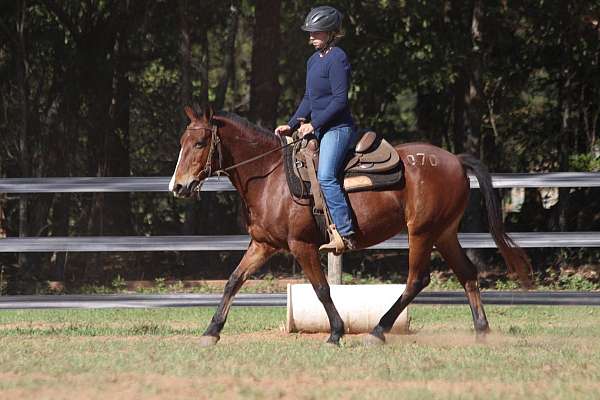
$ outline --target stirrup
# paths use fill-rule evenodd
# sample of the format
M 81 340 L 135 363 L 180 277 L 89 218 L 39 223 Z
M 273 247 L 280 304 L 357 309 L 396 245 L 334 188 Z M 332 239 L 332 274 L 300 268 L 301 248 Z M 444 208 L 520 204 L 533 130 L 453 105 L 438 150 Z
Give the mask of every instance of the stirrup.
M 319 251 L 328 252 L 332 252 L 336 255 L 340 255 L 346 250 L 346 246 L 341 236 L 337 230 L 335 224 L 330 224 L 327 230 L 330 238 L 330 242 L 319 247 Z

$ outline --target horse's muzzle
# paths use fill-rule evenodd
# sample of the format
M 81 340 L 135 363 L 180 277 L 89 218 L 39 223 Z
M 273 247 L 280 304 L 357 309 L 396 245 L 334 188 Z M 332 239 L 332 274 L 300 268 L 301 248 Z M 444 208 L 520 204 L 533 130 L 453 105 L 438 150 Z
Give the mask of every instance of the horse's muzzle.
M 176 198 L 187 198 L 191 196 L 195 192 L 199 192 L 203 182 L 198 180 L 191 180 L 187 185 L 177 184 L 173 187 L 172 192 Z

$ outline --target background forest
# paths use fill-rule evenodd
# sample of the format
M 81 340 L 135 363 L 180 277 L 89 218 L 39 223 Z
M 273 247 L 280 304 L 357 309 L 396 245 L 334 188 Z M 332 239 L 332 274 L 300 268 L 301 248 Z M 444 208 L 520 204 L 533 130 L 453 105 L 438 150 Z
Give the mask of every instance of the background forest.
M 177 159 L 179 136 L 187 122 L 182 107 L 195 102 L 234 112 L 270 130 L 290 117 L 304 92 L 305 62 L 313 50 L 299 25 L 315 2 L 270 0 L 165 0 L 161 1 L 93 0 L 72 1 L 12 0 L 0 2 L 0 177 L 129 176 L 171 176 Z M 351 97 L 352 112 L 359 125 L 380 131 L 393 143 L 417 140 L 430 142 L 454 152 L 469 152 L 481 158 L 493 172 L 570 171 L 599 171 L 600 38 L 597 21 L 600 11 L 600 1 L 528 0 L 429 0 L 377 1 L 333 0 L 328 2 L 343 12 L 346 37 L 339 44 L 348 54 L 353 66 Z M 236 193 L 203 193 L 199 200 L 176 200 L 166 192 L 156 193 L 0 195 L 0 233 L 9 236 L 53 236 L 221 234 L 245 234 Z M 193 279 L 226 277 L 242 255 L 238 252 L 132 253 L 0 254 L 3 280 L 9 282 L 2 289 L 12 293 L 42 290 L 46 281 L 102 283 L 119 276 L 125 279 Z M 523 205 L 504 208 L 508 229 L 514 231 L 600 231 L 600 194 L 597 189 L 569 188 L 558 191 L 552 202 L 539 189 L 526 189 Z M 541 277 L 555 273 L 559 266 L 596 269 L 599 252 L 592 249 L 528 250 Z M 347 256 L 345 271 L 382 276 L 401 275 L 406 268 L 402 252 L 367 252 Z M 472 192 L 472 200 L 462 231 L 486 231 L 477 190 Z M 501 264 L 493 251 L 471 252 L 484 272 Z M 292 273 L 293 261 L 280 255 L 261 272 Z M 500 193 L 509 202 L 510 190 Z

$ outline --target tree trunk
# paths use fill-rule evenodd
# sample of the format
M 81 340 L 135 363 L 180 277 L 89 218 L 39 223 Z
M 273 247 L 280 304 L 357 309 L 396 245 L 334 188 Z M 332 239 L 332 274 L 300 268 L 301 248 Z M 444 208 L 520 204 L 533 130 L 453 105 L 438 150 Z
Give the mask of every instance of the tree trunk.
M 7 237 L 6 226 L 6 219 L 4 211 L 5 203 L 6 203 L 5 196 L 4 194 L 0 195 L 0 239 L 3 239 Z
M 250 87 L 250 119 L 260 125 L 270 128 L 275 128 L 278 102 L 280 93 L 279 76 L 279 67 L 280 27 L 281 0 L 257 0 L 255 7 L 255 19 L 252 54 L 252 63 Z
M 69 222 L 70 204 L 71 200 L 69 194 L 62 193 L 60 194 L 55 194 L 53 209 L 53 222 L 52 232 L 53 236 L 59 236 L 64 237 L 69 235 Z M 67 263 L 67 253 L 63 252 L 59 252 L 55 254 L 54 268 L 50 275 L 54 280 L 63 281 L 65 280 L 65 274 Z
M 129 35 L 135 28 L 135 24 L 143 14 L 132 9 L 124 2 L 115 6 L 112 13 L 105 17 L 101 15 L 91 15 L 93 23 L 80 34 L 74 35 L 79 56 L 76 67 L 77 76 L 87 111 L 85 119 L 87 138 L 86 145 L 88 176 L 130 176 L 129 149 L 129 118 L 131 89 L 128 76 L 130 68 L 128 41 Z M 132 232 L 130 198 L 128 193 L 108 194 L 95 192 L 89 205 L 88 224 L 88 235 L 114 234 L 126 234 Z
M 187 117 L 183 111 L 184 107 L 192 105 L 193 101 L 192 94 L 192 47 L 190 26 L 189 19 L 190 9 L 188 0 L 178 0 L 178 8 L 180 39 L 179 46 L 181 84 L 180 101 L 181 105 L 180 110 L 182 129 L 186 127 L 189 122 Z M 198 224 L 204 222 L 199 220 L 201 202 L 194 198 L 187 201 L 185 205 L 185 214 L 183 226 L 183 235 L 196 235 Z M 201 252 L 188 252 L 183 253 L 184 269 L 184 274 L 191 274 L 198 269 L 201 263 Z
M 28 66 L 25 34 L 26 12 L 26 0 L 19 1 L 19 9 L 16 26 L 17 58 L 16 69 L 18 86 L 21 99 L 20 109 L 21 117 L 21 128 L 19 134 L 19 163 L 20 173 L 22 177 L 31 177 L 31 169 L 29 147 L 28 143 L 29 115 L 29 95 Z M 19 237 L 23 237 L 28 236 L 28 203 L 26 194 L 22 194 L 19 199 Z M 19 271 L 25 276 L 29 275 L 31 266 L 28 261 L 29 258 L 26 253 L 19 253 L 18 260 Z
M 227 32 L 227 36 L 225 42 L 225 48 L 222 50 L 225 55 L 223 63 L 224 69 L 224 73 L 217 88 L 215 98 L 215 107 L 217 110 L 221 110 L 225 104 L 226 94 L 229 82 L 235 78 L 235 71 L 234 67 L 235 63 L 235 43 L 238 26 L 239 7 L 236 1 L 232 1 L 230 9 L 231 13 L 230 19 Z
M 473 155 L 478 158 L 481 158 L 481 134 L 482 118 L 484 111 L 484 106 L 481 77 L 482 73 L 482 57 L 481 50 L 482 40 L 480 28 L 482 13 L 482 7 L 481 0 L 474 0 L 473 3 L 471 23 L 471 40 L 472 46 L 468 65 L 466 66 L 468 73 L 468 87 L 465 98 L 465 102 L 468 119 L 468 127 L 465 144 L 465 151 Z M 484 231 L 482 214 L 483 212 L 481 191 L 475 190 L 470 192 L 469 204 L 463 222 L 463 229 L 467 232 L 480 232 Z M 483 260 L 483 252 L 476 250 L 470 248 L 467 252 L 469 257 L 479 270 L 485 269 L 486 264 Z
M 481 22 L 482 12 L 481 0 L 474 0 L 471 24 L 471 34 L 472 48 L 468 67 L 469 73 L 469 86 L 466 101 L 469 124 L 469 129 L 466 139 L 465 150 L 475 156 L 481 159 L 481 135 L 482 117 L 484 113 L 484 105 L 482 89 L 482 57 L 481 50 L 482 40 L 479 26 Z
M 464 69 L 461 68 L 457 75 L 457 79 L 454 84 L 453 91 L 453 152 L 457 154 L 464 152 L 465 132 L 465 100 L 468 81 Z
M 421 135 L 427 137 L 430 143 L 437 146 L 441 146 L 444 135 L 446 122 L 446 106 L 445 97 L 442 93 L 436 92 L 424 92 L 422 89 L 417 92 L 417 104 L 415 109 L 417 117 L 417 128 Z
M 200 78 L 201 83 L 200 102 L 204 106 L 208 105 L 209 101 L 209 87 L 210 83 L 209 79 L 210 63 L 210 49 L 208 40 L 207 29 L 201 29 L 200 38 L 202 49 L 203 55 Z
M 561 41 L 566 44 L 563 48 L 560 67 L 558 85 L 558 106 L 560 114 L 560 133 L 557 139 L 557 145 L 558 165 L 559 171 L 568 171 L 569 163 L 569 157 L 572 153 L 574 133 L 573 120 L 577 87 L 575 69 L 571 66 L 574 61 L 572 49 L 568 44 L 576 42 L 576 34 L 570 25 L 569 18 L 565 18 L 559 28 L 561 28 Z M 559 195 L 557 204 L 553 208 L 553 217 L 551 220 L 551 230 L 565 231 L 568 230 L 567 214 L 569 203 L 569 188 L 559 188 Z M 560 12 L 566 16 L 570 16 L 572 11 L 569 1 L 560 3 Z
M 180 112 L 181 118 L 181 128 L 184 128 L 189 122 L 182 108 L 186 106 L 191 106 L 193 101 L 192 96 L 192 79 L 191 75 L 192 67 L 192 53 L 191 34 L 189 26 L 189 0 L 179 0 L 178 3 L 179 29 L 180 33 L 179 52 L 180 56 L 181 90 L 180 96 L 181 106 Z
M 109 109 L 110 127 L 105 140 L 104 163 L 104 175 L 109 176 L 130 176 L 130 169 L 129 132 L 131 85 L 128 78 L 129 68 L 129 58 L 128 37 L 129 31 L 125 28 L 117 33 L 117 38 L 113 48 L 113 69 L 111 105 Z M 107 212 L 104 218 L 105 222 L 105 232 L 110 234 L 125 235 L 130 235 L 134 233 L 132 220 L 131 193 L 107 193 L 104 198 L 104 207 Z
M 567 171 L 568 169 L 572 133 L 571 124 L 571 95 L 572 85 L 569 68 L 565 68 L 559 83 L 560 87 L 559 92 L 559 107 L 561 119 L 560 122 L 560 134 L 557 141 L 559 171 Z M 551 230 L 556 231 L 565 231 L 568 229 L 566 216 L 568 207 L 568 203 L 570 188 L 559 188 L 559 196 L 557 204 L 553 208 L 553 217 L 551 221 Z
M 88 103 L 89 111 L 86 119 L 91 126 L 87 130 L 86 152 L 88 159 L 88 176 L 108 176 L 107 154 L 109 137 L 111 133 L 111 122 L 110 111 L 113 98 L 112 92 L 113 74 L 111 63 L 114 56 L 112 38 L 96 25 L 77 44 L 78 49 L 83 55 L 79 66 L 80 84 Z M 88 235 L 101 235 L 105 233 L 105 193 L 94 193 L 89 206 Z M 106 54 L 111 54 L 110 60 L 106 60 Z M 102 257 L 98 253 L 97 258 Z

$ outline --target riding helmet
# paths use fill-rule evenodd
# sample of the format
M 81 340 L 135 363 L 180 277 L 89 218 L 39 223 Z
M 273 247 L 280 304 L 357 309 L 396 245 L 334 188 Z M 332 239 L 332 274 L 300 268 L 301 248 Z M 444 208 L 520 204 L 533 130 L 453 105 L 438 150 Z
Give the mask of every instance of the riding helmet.
M 339 31 L 341 27 L 342 15 L 338 10 L 330 6 L 319 6 L 311 10 L 306 17 L 304 23 L 301 28 L 303 31 L 312 32 L 332 32 Z

